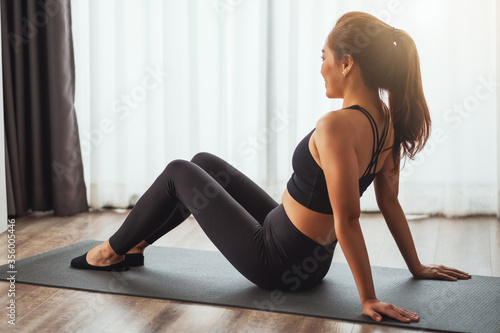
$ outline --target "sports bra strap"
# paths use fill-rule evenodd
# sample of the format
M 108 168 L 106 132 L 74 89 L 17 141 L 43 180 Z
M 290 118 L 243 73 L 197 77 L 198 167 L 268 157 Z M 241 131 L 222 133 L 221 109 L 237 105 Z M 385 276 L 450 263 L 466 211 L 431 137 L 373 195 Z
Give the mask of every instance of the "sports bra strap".
M 373 173 L 375 173 L 377 168 L 378 160 L 379 157 L 385 143 L 387 136 L 388 132 L 389 122 L 388 123 L 389 118 L 387 117 L 386 116 L 386 121 L 385 123 L 381 141 L 379 147 L 375 156 L 375 160 L 373 169 Z
M 375 173 L 378 163 L 378 159 L 384 145 L 385 141 L 387 137 L 388 129 L 388 117 L 386 117 L 386 120 L 383 133 L 381 139 L 379 136 L 377 124 L 371 114 L 363 108 L 358 105 L 354 105 L 348 108 L 354 108 L 362 112 L 368 119 L 370 123 L 372 131 L 373 139 L 372 157 L 365 171 L 362 176 L 363 177 L 370 173 L 373 169 L 373 173 Z

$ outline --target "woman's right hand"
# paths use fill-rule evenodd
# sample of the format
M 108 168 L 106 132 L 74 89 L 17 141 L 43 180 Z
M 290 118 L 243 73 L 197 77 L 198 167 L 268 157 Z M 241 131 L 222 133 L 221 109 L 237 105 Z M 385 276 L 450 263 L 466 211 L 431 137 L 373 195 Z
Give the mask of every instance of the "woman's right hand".
M 448 267 L 441 265 L 436 265 L 430 264 L 432 265 L 420 265 L 420 268 L 413 274 L 415 278 L 422 279 L 440 279 L 452 281 L 455 281 L 459 279 L 470 279 L 471 275 L 467 273 L 454 268 Z
M 382 314 L 392 318 L 406 323 L 419 321 L 419 317 L 417 314 L 389 303 L 382 302 L 377 299 L 368 299 L 362 302 L 363 312 L 364 315 L 370 317 L 374 320 L 378 322 L 382 321 Z

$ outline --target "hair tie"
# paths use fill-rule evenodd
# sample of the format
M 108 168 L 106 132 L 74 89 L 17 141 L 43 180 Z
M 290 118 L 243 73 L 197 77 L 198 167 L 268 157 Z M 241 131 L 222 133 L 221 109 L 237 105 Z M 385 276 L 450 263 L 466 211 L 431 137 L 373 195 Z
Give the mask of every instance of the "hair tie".
M 396 38 L 399 32 L 399 29 L 398 29 L 394 27 L 393 28 L 393 43 L 396 47 L 397 45 L 397 43 Z

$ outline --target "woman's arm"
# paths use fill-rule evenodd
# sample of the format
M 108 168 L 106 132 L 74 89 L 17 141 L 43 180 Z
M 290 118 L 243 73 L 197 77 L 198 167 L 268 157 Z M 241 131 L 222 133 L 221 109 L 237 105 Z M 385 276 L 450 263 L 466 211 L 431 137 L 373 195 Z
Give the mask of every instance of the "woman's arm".
M 325 175 L 329 196 L 333 211 L 335 231 L 338 240 L 353 274 L 360 295 L 361 301 L 376 298 L 372 278 L 369 260 L 364 240 L 359 223 L 360 210 L 358 182 L 358 164 L 352 134 L 347 128 L 350 127 L 349 120 L 335 114 L 327 116 L 318 122 L 315 133 L 315 141 L 323 171 Z
M 410 230 L 404 213 L 398 201 L 399 183 L 399 170 L 393 171 L 394 165 L 392 156 L 388 156 L 382 168 L 375 178 L 374 184 L 377 202 L 379 208 L 411 273 L 414 275 L 421 269 L 421 264 L 418 257 Z
M 359 294 L 364 314 L 378 321 L 382 320 L 382 313 L 404 322 L 419 320 L 416 315 L 404 309 L 377 300 L 374 287 L 368 255 L 359 222 L 360 210 L 358 176 L 358 164 L 353 134 L 355 130 L 349 119 L 342 112 L 334 112 L 321 119 L 316 126 L 315 139 L 316 147 L 318 151 L 321 165 L 325 175 L 329 196 L 333 211 L 335 231 L 340 245 L 352 272 Z
M 449 280 L 466 279 L 470 278 L 469 274 L 449 267 L 433 265 L 422 265 L 419 260 L 409 226 L 404 213 L 398 201 L 399 181 L 399 170 L 394 171 L 394 164 L 392 156 L 388 156 L 381 170 L 377 175 L 374 183 L 377 203 L 381 212 L 410 271 L 415 278 L 437 278 Z

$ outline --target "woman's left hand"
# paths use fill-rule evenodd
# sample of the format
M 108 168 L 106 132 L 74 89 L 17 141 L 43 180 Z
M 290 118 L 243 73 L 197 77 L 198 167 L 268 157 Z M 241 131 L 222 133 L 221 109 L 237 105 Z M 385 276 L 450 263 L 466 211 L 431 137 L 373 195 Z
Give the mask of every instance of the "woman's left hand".
M 436 265 L 430 264 L 432 265 L 421 265 L 420 269 L 412 275 L 416 278 L 421 279 L 442 279 L 451 281 L 455 281 L 458 279 L 470 279 L 471 275 L 462 271 L 452 268 L 441 265 Z

